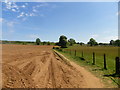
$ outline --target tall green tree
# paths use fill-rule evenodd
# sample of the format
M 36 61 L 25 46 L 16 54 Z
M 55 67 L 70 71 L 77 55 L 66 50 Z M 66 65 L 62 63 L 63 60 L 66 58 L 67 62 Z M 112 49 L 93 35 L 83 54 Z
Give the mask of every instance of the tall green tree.
M 60 35 L 59 42 L 59 46 L 61 46 L 61 48 L 66 48 L 67 46 L 67 37 L 63 35 L 61 37 Z
M 120 40 L 118 39 L 114 41 L 116 42 L 115 43 L 114 42 L 115 46 L 120 46 Z
M 76 41 L 72 38 L 71 37 L 68 41 L 71 47 L 72 46 L 73 46 L 74 43 L 75 45 Z
M 98 44 L 95 39 L 91 38 L 88 43 L 91 47 L 92 46 L 98 45 Z
M 39 38 L 37 38 L 36 41 L 36 45 L 40 45 L 41 42 Z
M 51 44 L 48 40 L 47 45 L 51 45 Z
M 85 44 L 82 42 L 79 43 L 81 46 Z
M 113 41 L 115 40 L 111 40 L 109 44 L 115 46 L 120 46 L 120 40 L 118 38 L 117 40 Z
M 110 43 L 110 45 L 114 45 L 115 41 L 113 40 L 111 40 Z

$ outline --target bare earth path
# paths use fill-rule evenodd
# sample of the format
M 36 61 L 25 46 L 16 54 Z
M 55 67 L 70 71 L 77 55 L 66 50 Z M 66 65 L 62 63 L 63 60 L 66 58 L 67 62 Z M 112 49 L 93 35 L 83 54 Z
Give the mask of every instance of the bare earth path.
M 69 61 L 65 61 L 59 57 L 54 53 L 53 54 L 52 47 L 50 46 L 39 46 L 21 45 L 3 45 L 3 52 L 2 56 L 3 56 L 2 68 L 3 74 L 2 72 L 3 82 L 3 87 L 6 88 L 102 88 L 103 86 L 103 85 L 100 80 L 93 75 L 89 72 L 84 69 L 84 68 L 79 66 L 73 62 Z

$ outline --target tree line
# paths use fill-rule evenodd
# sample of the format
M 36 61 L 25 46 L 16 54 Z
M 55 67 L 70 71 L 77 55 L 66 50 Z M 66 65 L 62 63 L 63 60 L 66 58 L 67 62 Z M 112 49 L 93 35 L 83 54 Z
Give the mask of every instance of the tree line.
M 55 45 L 55 43 L 53 42 L 45 41 L 41 42 L 41 41 L 38 37 L 36 40 L 36 45 Z
M 0 43 L 3 44 L 15 44 L 30 45 L 57 45 L 63 47 L 61 48 L 65 48 L 69 46 L 73 46 L 75 44 L 81 45 L 81 46 L 85 45 L 90 46 L 99 46 L 97 45 L 102 46 L 120 46 L 120 40 L 119 39 L 115 40 L 112 40 L 108 43 L 98 43 L 94 38 L 90 38 L 90 40 L 86 43 L 88 44 L 86 44 L 82 42 L 76 42 L 75 39 L 71 38 L 69 40 L 66 36 L 62 35 L 59 37 L 59 42 L 54 42 L 44 41 L 42 42 L 39 37 L 38 39 L 37 37 L 36 41 L 13 41 L 1 40 Z
M 92 46 L 96 46 L 100 45 L 98 46 L 107 45 L 116 46 L 120 46 L 120 40 L 118 39 L 114 41 L 115 40 L 111 40 L 110 43 L 98 43 L 95 39 L 91 38 L 90 38 L 89 42 L 86 43 L 88 44 L 84 44 L 83 42 L 78 43 L 80 42 L 75 43 L 77 42 L 72 38 L 71 37 L 68 41 L 67 38 L 67 37 L 63 35 L 61 36 L 60 36 L 58 44 L 57 42 L 56 45 L 61 46 L 63 48 L 67 48 L 69 46 L 73 46 L 74 44 L 85 45 Z
M 0 44 L 13 44 L 26 45 L 55 45 L 55 43 L 54 42 L 44 41 L 43 42 L 39 41 L 39 39 L 37 39 L 37 41 L 38 42 L 40 43 L 35 43 L 37 42 L 35 41 L 10 41 L 4 40 L 0 40 Z
M 75 39 L 71 38 L 69 39 L 68 40 L 66 36 L 62 35 L 61 35 L 59 39 L 59 42 L 53 44 L 63 47 L 61 48 L 67 48 L 69 46 L 73 46 L 74 44 L 78 44 L 82 46 L 82 45 L 95 46 L 99 46 L 97 45 L 102 46 L 107 46 L 105 45 L 114 46 L 120 46 L 120 40 L 119 39 L 115 40 L 111 40 L 110 43 L 98 43 L 95 39 L 91 38 L 90 39 L 87 43 L 88 44 L 86 44 L 82 42 L 76 42 Z M 39 45 L 40 45 L 41 42 L 39 38 L 36 39 L 36 44 Z M 50 45 L 50 41 L 49 44 L 47 45 Z M 44 42 L 43 41 L 43 43 L 44 43 Z

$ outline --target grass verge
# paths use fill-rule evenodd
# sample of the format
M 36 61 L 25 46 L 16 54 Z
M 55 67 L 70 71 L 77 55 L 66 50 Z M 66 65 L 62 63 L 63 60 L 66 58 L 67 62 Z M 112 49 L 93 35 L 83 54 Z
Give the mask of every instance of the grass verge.
M 105 86 L 105 88 L 117 88 L 118 86 L 118 77 L 115 77 L 111 75 L 113 74 L 110 70 L 106 70 L 102 68 L 101 67 L 96 65 L 92 65 L 91 62 L 90 62 L 87 60 L 85 60 L 82 58 L 81 57 L 72 55 L 66 52 L 63 52 L 59 50 L 57 50 L 58 52 L 62 54 L 67 58 L 72 61 L 85 68 L 92 73 L 97 77 L 101 79 L 102 79 L 103 82 Z

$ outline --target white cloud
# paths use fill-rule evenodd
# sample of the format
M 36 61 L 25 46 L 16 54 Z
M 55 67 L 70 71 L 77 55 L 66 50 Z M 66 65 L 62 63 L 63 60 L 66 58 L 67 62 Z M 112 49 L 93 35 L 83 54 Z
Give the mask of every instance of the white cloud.
M 8 0 L 10 1 L 23 2 L 27 2 L 25 1 L 30 2 L 118 2 L 120 0 Z M 5 1 L 9 1 L 7 0 L 2 0 Z
M 14 27 L 17 23 L 18 25 L 18 22 L 12 21 L 10 21 L 4 20 L 3 24 L 7 26 L 5 27 L 9 28 L 7 29 L 9 33 L 11 33 L 15 32 L 14 29 Z
M 0 23 L 3 22 L 3 18 L 0 18 Z
M 109 40 L 114 40 L 118 39 L 118 36 L 107 36 L 109 37 L 105 37 L 104 39 Z
M 117 40 L 118 38 L 118 36 L 107 36 L 105 37 L 101 37 L 101 42 L 109 42 L 111 40 Z
M 38 16 L 36 14 L 32 13 L 30 13 L 29 16 Z
M 118 17 L 120 15 L 120 11 L 119 10 L 116 14 Z
M 18 22 L 4 20 L 3 25 L 4 23 L 5 27 L 9 28 L 7 29 L 7 33 L 5 34 L 9 35 L 13 34 L 15 31 L 14 27 L 17 23 Z M 3 32 L 5 31 L 3 30 L 2 30 Z
M 114 31 L 107 30 L 109 31 L 105 31 L 100 34 L 94 34 L 89 37 L 90 38 L 94 38 L 97 42 L 108 43 L 109 43 L 110 40 L 114 40 L 118 39 L 118 34 L 117 36 L 118 33 L 117 32 L 115 33 L 116 32 L 112 33 Z
M 12 7 L 12 3 L 11 2 L 7 2 L 6 4 L 6 8 L 9 9 L 13 8 Z
M 45 7 L 48 6 L 48 3 L 47 3 L 43 2 L 45 3 L 41 3 L 35 7 L 37 7 L 37 8 L 41 7 Z
M 27 6 L 23 5 L 20 7 L 24 8 Z
M 34 8 L 33 8 L 33 12 L 39 12 Z
M 37 16 L 37 14 L 33 13 L 29 13 L 21 12 L 20 15 L 17 16 L 17 18 L 19 18 L 24 17 L 22 18 L 28 17 Z M 25 20 L 24 19 L 24 21 L 25 21 Z
M 97 34 L 93 34 L 95 35 L 91 35 L 91 37 L 96 39 L 97 38 L 100 36 Z
M 105 43 L 109 43 L 110 40 L 117 40 L 118 38 L 118 36 L 117 35 L 109 36 L 101 36 L 103 35 L 99 36 L 98 38 L 95 38 L 96 41 L 100 43 L 100 42 Z
M 39 12 L 41 8 L 46 7 L 50 6 L 48 7 L 50 8 L 54 8 L 47 3 L 45 2 L 38 2 L 36 5 L 30 6 L 29 3 L 23 3 L 22 5 L 15 2 L 10 2 L 7 0 L 6 0 L 4 4 L 5 4 L 6 8 L 5 6 L 2 10 L 6 12 L 9 11 L 14 12 L 12 13 L 17 13 L 15 14 L 17 19 L 21 19 L 23 20 L 22 21 L 28 20 L 27 19 L 27 17 L 41 16 L 41 17 L 45 16 L 44 13 L 40 12 L 42 13 Z M 26 18 L 24 19 L 21 18 Z
M 28 3 L 25 3 L 25 5 L 28 5 Z
M 14 12 L 16 12 L 16 10 L 14 9 L 11 10 Z
M 17 9 L 18 11 L 19 7 L 14 3 L 15 4 L 11 7 Z
M 14 26 L 15 22 L 10 21 L 12 22 L 7 22 L 7 26 L 12 27 Z
M 27 36 L 29 39 L 34 39 L 39 38 L 39 36 L 35 34 L 32 34 Z
M 29 16 L 27 13 L 24 15 Z
M 25 17 L 21 19 L 23 20 L 21 21 L 26 21 L 27 18 Z
M 22 5 L 17 5 L 16 2 L 5 1 L 7 2 L 5 2 L 6 8 L 2 10 L 10 10 L 14 12 L 20 12 L 20 8 L 25 8 L 27 4 L 26 3 Z
M 21 12 L 19 16 L 16 17 L 18 18 L 22 17 L 27 14 L 24 13 L 26 12 Z
M 37 13 L 39 8 L 43 7 L 47 7 L 48 5 L 48 3 L 44 3 L 46 2 L 42 3 L 38 3 L 38 5 L 32 7 L 33 10 L 32 11 L 36 13 Z
M 120 0 L 33 0 L 31 1 L 38 2 L 118 2 Z M 24 1 L 25 0 L 23 0 L 23 1 Z

